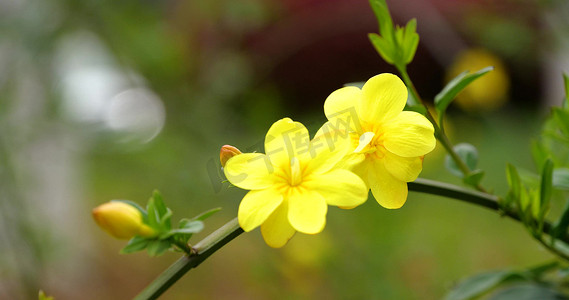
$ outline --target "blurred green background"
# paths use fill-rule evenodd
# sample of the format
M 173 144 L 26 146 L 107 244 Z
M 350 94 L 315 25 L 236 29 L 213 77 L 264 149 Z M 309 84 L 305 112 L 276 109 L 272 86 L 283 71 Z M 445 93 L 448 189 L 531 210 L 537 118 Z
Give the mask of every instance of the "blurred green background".
M 160 189 L 176 220 L 216 207 L 224 209 L 206 222 L 206 230 L 192 239 L 196 241 L 234 217 L 243 191 L 220 182 L 218 155 L 221 145 L 230 144 L 249 151 L 261 150 L 265 132 L 274 121 L 287 116 L 304 123 L 313 133 L 325 121 L 322 106 L 327 96 L 346 82 L 364 81 L 376 74 L 396 71 L 382 61 L 367 39 L 367 33 L 377 32 L 377 23 L 367 1 L 333 0 L 196 0 L 192 1 L 28 0 L 0 0 L 0 299 L 33 299 L 40 288 L 59 299 L 131 299 L 180 255 L 170 253 L 158 258 L 148 258 L 145 253 L 124 256 L 117 253 L 126 243 L 109 237 L 91 220 L 91 208 L 112 199 L 129 199 L 144 205 L 154 189 Z M 552 257 L 532 240 L 521 225 L 484 209 L 444 198 L 411 193 L 404 208 L 393 211 L 382 209 L 373 199 L 350 211 L 330 208 L 325 231 L 315 236 L 297 234 L 282 250 L 266 247 L 258 230 L 238 237 L 169 290 L 163 299 L 440 299 L 458 279 L 488 269 L 529 267 Z M 403 24 L 415 16 L 422 41 L 409 71 L 421 95 L 430 101 L 444 85 L 456 57 L 470 49 L 485 49 L 497 63 L 507 83 L 482 85 L 478 109 L 451 107 L 447 127 L 453 142 L 469 142 L 478 147 L 482 166 L 487 173 L 482 185 L 502 196 L 507 190 L 504 168 L 507 162 L 535 171 L 529 148 L 531 139 L 536 137 L 549 106 L 562 103 L 562 71 L 569 71 L 569 10 L 565 1 L 412 0 L 388 2 L 396 23 Z M 443 168 L 444 152 L 439 147 L 426 158 L 422 177 L 461 184 Z M 499 108 L 483 104 L 497 94 L 504 95 Z

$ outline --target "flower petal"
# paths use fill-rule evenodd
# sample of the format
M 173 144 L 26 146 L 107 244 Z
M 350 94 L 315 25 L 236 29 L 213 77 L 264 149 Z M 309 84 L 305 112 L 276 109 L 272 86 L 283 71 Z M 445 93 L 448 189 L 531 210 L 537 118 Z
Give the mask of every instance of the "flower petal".
M 267 219 L 283 201 L 283 196 L 272 189 L 264 189 L 266 190 L 252 191 L 248 192 L 242 200 L 239 206 L 238 215 L 238 221 L 242 229 L 247 232 L 252 230 L 267 220 Z
M 359 119 L 360 107 L 363 95 L 361 89 L 352 86 L 350 87 L 344 87 L 335 91 L 329 95 L 324 104 L 324 111 L 327 118 L 334 125 L 341 125 L 345 124 L 347 128 L 349 127 L 351 131 L 356 131 L 359 127 Z
M 274 165 L 281 168 L 285 168 L 289 164 L 292 157 L 300 155 L 303 151 L 307 152 L 309 147 L 310 137 L 308 131 L 303 124 L 294 121 L 289 118 L 283 118 L 272 125 L 268 131 L 265 138 L 265 152 L 273 164 Z
M 389 120 L 397 116 L 403 109 L 407 100 L 407 89 L 404 83 L 395 75 L 387 73 L 383 73 L 375 76 L 368 80 L 364 85 L 362 89 L 363 96 L 361 110 L 361 119 L 371 122 L 381 122 Z
M 310 234 L 315 234 L 321 232 L 325 225 L 327 209 L 327 205 L 325 200 L 322 195 L 314 191 L 304 189 L 301 191 L 297 189 L 288 197 L 289 205 L 288 218 L 293 228 L 300 232 Z
M 423 160 L 423 156 L 415 157 L 402 157 L 392 153 L 388 151 L 385 151 L 385 156 L 383 159 L 384 165 L 391 175 L 392 175 L 397 179 L 402 181 L 409 182 L 414 181 L 422 171 Z
M 328 122 L 319 130 L 313 140 L 310 142 L 309 155 L 304 157 L 307 159 L 307 165 L 304 174 L 309 174 L 316 173 L 321 174 L 326 172 L 335 166 L 350 152 L 352 145 L 351 135 L 347 131 L 337 132 L 327 131 L 327 129 L 322 129 L 327 126 Z
M 341 169 L 337 169 L 332 171 L 309 178 L 304 182 L 302 186 L 323 196 L 327 204 L 330 205 L 348 207 L 354 207 L 363 203 L 367 200 L 368 192 L 368 188 L 360 177 L 349 171 Z
M 405 157 L 413 157 L 422 156 L 428 153 L 434 149 L 436 142 L 434 135 L 434 129 L 431 123 L 422 115 L 416 112 L 404 111 L 390 122 L 384 125 L 384 145 L 386 149 L 395 154 Z
M 369 170 L 369 183 L 374 197 L 379 204 L 384 207 L 390 209 L 396 209 L 402 207 L 406 201 L 408 193 L 407 183 L 397 179 L 390 174 L 385 168 L 381 162 L 377 162 Z
M 267 156 L 260 153 L 247 153 L 235 156 L 229 159 L 223 169 L 226 177 L 232 184 L 243 189 L 254 190 L 263 189 L 272 185 L 273 183 L 271 174 L 274 172 L 274 168 Z
M 261 226 L 261 232 L 264 239 L 267 245 L 274 248 L 279 248 L 285 245 L 295 233 L 296 231 L 290 224 L 288 220 L 288 205 L 287 201 L 283 201 L 281 205 L 273 212 Z

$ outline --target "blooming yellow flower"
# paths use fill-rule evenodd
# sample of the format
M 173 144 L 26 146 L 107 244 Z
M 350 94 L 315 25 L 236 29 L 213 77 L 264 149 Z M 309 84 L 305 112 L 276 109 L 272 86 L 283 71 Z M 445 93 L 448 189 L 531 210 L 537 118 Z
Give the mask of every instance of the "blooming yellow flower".
M 247 232 L 259 226 L 265 242 L 272 247 L 283 247 L 296 231 L 309 234 L 321 233 L 325 225 L 327 205 L 342 206 L 356 206 L 366 201 L 368 191 L 363 181 L 352 172 L 336 167 L 338 162 L 345 156 L 349 144 L 340 140 L 335 142 L 323 135 L 318 139 L 310 140 L 308 131 L 301 123 L 285 118 L 273 123 L 265 138 L 265 154 L 257 153 L 245 153 L 230 158 L 225 165 L 224 171 L 227 178 L 233 185 L 249 190 L 240 204 L 238 214 L 239 225 Z
M 354 87 L 345 87 L 335 91 L 325 100 L 324 111 L 329 121 L 317 132 L 316 137 L 329 132 L 350 132 L 346 135 L 351 141 L 351 151 L 342 163 L 360 176 L 371 190 L 378 203 L 384 207 L 393 209 L 399 208 L 405 203 L 408 191 L 406 183 L 415 180 L 422 169 L 423 156 L 433 150 L 436 143 L 433 126 L 424 116 L 418 113 L 409 111 L 403 111 L 407 98 L 407 89 L 402 81 L 396 75 L 385 73 L 373 77 L 367 81 L 361 89 Z
M 143 218 L 141 212 L 134 207 L 126 203 L 118 201 L 112 201 L 103 204 L 93 209 L 92 214 L 97 224 L 111 235 L 120 239 L 129 239 L 137 235 L 147 237 L 153 236 L 155 234 L 154 230 L 147 225 L 143 223 Z

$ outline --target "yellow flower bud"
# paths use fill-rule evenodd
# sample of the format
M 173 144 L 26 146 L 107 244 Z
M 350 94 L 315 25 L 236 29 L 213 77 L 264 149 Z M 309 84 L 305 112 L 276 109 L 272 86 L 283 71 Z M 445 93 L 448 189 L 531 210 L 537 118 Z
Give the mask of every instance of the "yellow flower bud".
M 223 145 L 220 151 L 220 157 L 221 167 L 225 167 L 226 162 L 232 157 L 238 155 L 242 153 L 240 150 L 233 146 L 229 145 Z
M 113 201 L 100 205 L 92 210 L 93 217 L 99 226 L 113 236 L 119 239 L 129 239 L 137 235 L 145 237 L 153 236 L 155 233 L 153 229 L 143 223 L 143 217 L 141 212 L 136 208 L 126 203 L 118 201 Z

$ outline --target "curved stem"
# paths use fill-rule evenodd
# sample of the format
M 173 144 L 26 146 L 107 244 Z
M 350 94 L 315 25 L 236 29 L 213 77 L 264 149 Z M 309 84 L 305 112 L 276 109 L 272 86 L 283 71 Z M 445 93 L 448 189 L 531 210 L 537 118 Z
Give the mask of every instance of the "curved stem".
M 235 218 L 196 244 L 192 249 L 195 254 L 185 255 L 175 262 L 139 294 L 135 298 L 135 300 L 156 299 L 178 280 L 190 270 L 196 267 L 206 259 L 226 244 L 244 232 L 239 226 L 237 218 Z
M 409 89 L 414 98 L 418 100 L 425 108 L 426 112 L 425 113 L 426 118 L 431 122 L 434 128 L 435 132 L 435 136 L 439 141 L 444 148 L 464 175 L 464 177 L 469 176 L 472 172 L 461 157 L 456 153 L 452 144 L 446 135 L 444 131 L 442 123 L 438 124 L 428 109 L 428 107 L 424 101 L 420 96 L 417 91 L 411 79 L 408 74 L 405 66 L 398 66 L 397 68 L 402 77 L 403 81 Z M 482 192 L 486 192 L 486 190 L 479 184 L 473 187 Z
M 136 300 L 155 299 L 163 293 L 187 272 L 200 264 L 211 255 L 235 238 L 244 232 L 239 226 L 237 218 L 235 218 L 199 242 L 192 248 L 193 254 L 183 256 L 160 275 L 135 298 Z M 517 221 L 522 222 L 521 218 L 516 212 L 508 211 L 502 211 L 499 202 L 499 197 L 486 193 L 478 191 L 466 189 L 456 185 L 425 179 L 419 178 L 412 182 L 407 183 L 410 191 L 420 192 L 428 194 L 446 197 L 470 203 L 496 211 Z M 544 221 L 543 228 L 543 232 L 549 235 L 552 231 L 553 227 L 550 223 Z M 565 235 L 558 238 L 569 245 L 569 236 Z M 553 249 L 547 248 L 553 251 L 557 251 L 559 249 Z

